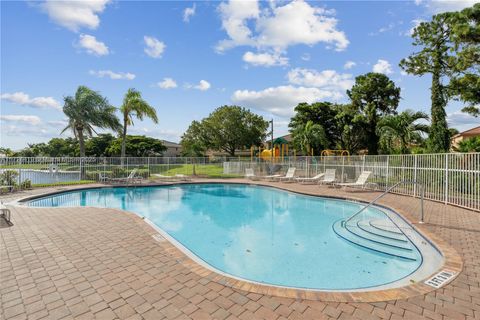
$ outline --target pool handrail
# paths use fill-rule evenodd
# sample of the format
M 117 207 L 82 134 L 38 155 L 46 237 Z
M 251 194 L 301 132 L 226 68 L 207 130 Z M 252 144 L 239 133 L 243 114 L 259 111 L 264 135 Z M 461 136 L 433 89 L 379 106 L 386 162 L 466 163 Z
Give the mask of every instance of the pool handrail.
M 392 190 L 398 186 L 402 184 L 412 184 L 417 185 L 420 187 L 421 213 L 421 219 L 418 223 L 424 223 L 424 188 L 423 184 L 417 181 L 408 180 L 404 180 L 396 183 L 374 199 L 365 206 L 355 213 L 348 218 L 343 221 L 342 222 L 342 226 L 344 226 L 351 220 L 372 205 L 382 198 Z

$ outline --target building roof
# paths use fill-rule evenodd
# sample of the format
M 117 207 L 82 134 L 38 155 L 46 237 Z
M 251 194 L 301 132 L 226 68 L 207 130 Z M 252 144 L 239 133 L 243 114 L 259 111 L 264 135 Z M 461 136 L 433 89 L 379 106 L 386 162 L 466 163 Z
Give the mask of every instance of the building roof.
M 165 140 L 162 140 L 163 144 L 167 147 L 173 147 L 180 148 L 181 146 L 180 144 L 173 142 Z
M 276 143 L 275 141 L 280 140 L 278 141 L 282 141 L 282 140 L 287 142 L 291 142 L 292 140 L 291 134 L 287 134 L 287 135 L 280 136 L 275 138 L 274 141 L 274 143 Z M 267 138 L 267 142 L 272 141 Z
M 463 132 L 461 132 L 453 136 L 452 138 L 463 137 L 480 136 L 480 126 L 469 129 Z

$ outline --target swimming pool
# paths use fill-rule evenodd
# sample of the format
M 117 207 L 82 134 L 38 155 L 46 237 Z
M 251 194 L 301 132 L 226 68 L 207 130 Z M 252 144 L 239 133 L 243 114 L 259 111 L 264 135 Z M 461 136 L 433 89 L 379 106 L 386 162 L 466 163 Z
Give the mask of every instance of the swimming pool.
M 183 250 L 197 261 L 217 271 L 239 279 L 276 286 L 321 290 L 358 290 L 396 285 L 400 286 L 423 278 L 438 268 L 442 258 L 440 253 L 393 212 L 379 207 L 370 207 L 346 226 L 342 226 L 341 221 L 361 209 L 365 204 L 341 200 L 303 195 L 268 187 L 239 184 L 183 184 L 130 188 L 125 187 L 86 189 L 61 193 L 29 201 L 28 206 L 39 207 L 92 206 L 114 208 L 130 211 L 148 219 Z M 425 264 L 425 254 L 431 263 Z

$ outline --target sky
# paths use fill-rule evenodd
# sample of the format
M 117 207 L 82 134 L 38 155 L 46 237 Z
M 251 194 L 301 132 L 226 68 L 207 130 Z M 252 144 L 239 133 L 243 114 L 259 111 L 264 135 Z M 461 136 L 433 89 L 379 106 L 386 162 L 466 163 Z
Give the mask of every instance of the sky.
M 129 132 L 177 142 L 193 120 L 201 120 L 219 106 L 233 104 L 243 106 L 269 119 L 274 119 L 275 136 L 288 133 L 288 123 L 294 108 L 300 102 L 328 101 L 342 103 L 348 101 L 345 93 L 353 84 L 356 76 L 372 71 L 387 74 L 401 89 L 401 101 L 398 110 L 412 109 L 430 112 L 430 76 L 417 77 L 405 74 L 397 64 L 416 50 L 412 45 L 411 30 L 418 22 L 428 20 L 436 13 L 461 9 L 477 2 L 472 0 L 440 1 L 273 1 L 119 1 L 97 0 L 93 1 L 1 1 L 0 146 L 18 150 L 30 143 L 46 142 L 53 137 L 69 137 L 71 133 L 59 134 L 66 125 L 66 118 L 62 111 L 63 97 L 74 95 L 78 85 L 85 85 L 107 97 L 112 105 L 119 107 L 128 88 L 136 88 L 157 111 L 159 123 L 155 124 L 149 120 L 135 121 Z M 477 125 L 480 121 L 461 112 L 462 104 L 452 101 L 447 108 L 449 126 L 465 130 Z

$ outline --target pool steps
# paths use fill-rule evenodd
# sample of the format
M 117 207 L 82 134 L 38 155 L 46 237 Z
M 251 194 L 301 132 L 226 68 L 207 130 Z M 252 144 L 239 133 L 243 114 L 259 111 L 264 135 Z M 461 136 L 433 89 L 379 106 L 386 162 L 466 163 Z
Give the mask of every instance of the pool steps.
M 400 241 L 408 242 L 403 234 L 403 233 L 398 234 L 387 230 L 379 229 L 373 226 L 372 227 L 371 221 L 363 220 L 359 220 L 357 223 L 358 227 L 367 232 L 380 236 Z
M 343 219 L 334 223 L 333 230 L 338 236 L 352 244 L 388 255 L 404 259 L 415 261 L 419 258 L 416 251 L 411 243 L 398 227 L 389 220 L 371 220 L 367 218 L 356 217 L 345 224 Z

